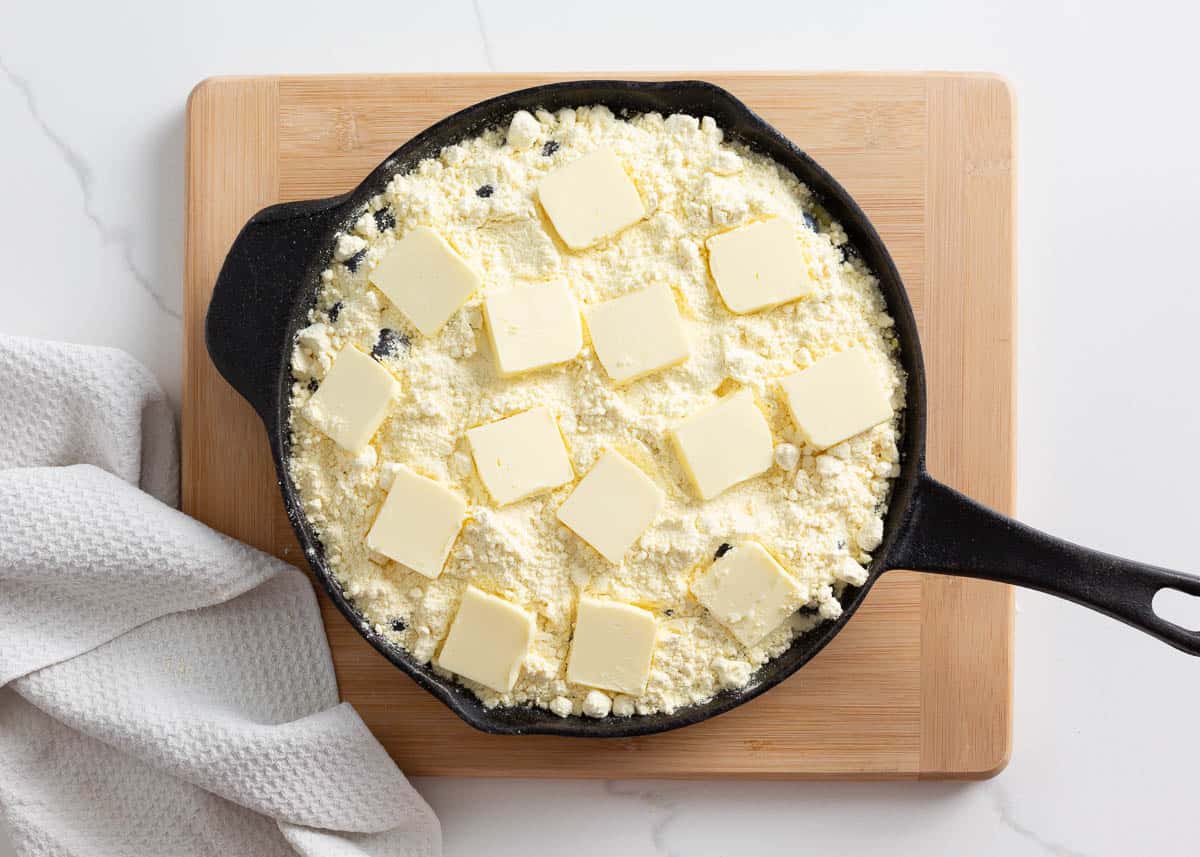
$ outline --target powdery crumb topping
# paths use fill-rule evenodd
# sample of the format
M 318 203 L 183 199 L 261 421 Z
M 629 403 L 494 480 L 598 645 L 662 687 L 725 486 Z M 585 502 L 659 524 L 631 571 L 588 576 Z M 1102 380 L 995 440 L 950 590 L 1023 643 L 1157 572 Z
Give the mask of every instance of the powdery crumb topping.
M 776 163 L 724 138 L 712 118 L 650 114 L 619 120 L 605 106 L 516 114 L 511 125 L 449 147 L 393 182 L 336 242 L 335 258 L 293 353 L 291 475 L 345 593 L 371 624 L 423 663 L 435 656 L 468 583 L 498 595 L 536 614 L 538 632 L 513 691 L 501 694 L 464 680 L 487 706 L 533 704 L 562 715 L 621 716 L 672 711 L 753 682 L 753 671 L 786 649 L 795 636 L 841 614 L 837 597 L 844 586 L 862 584 L 871 551 L 879 546 L 890 481 L 899 472 L 896 418 L 820 454 L 803 444 L 782 403 L 777 379 L 851 346 L 863 350 L 884 381 L 897 416 L 903 407 L 904 384 L 890 318 L 875 279 L 852 254 L 844 254 L 845 233 L 815 206 L 806 187 Z M 692 351 L 687 362 L 618 388 L 609 381 L 589 343 L 567 364 L 508 379 L 497 377 L 479 306 L 488 293 L 522 284 L 562 279 L 583 307 L 659 283 L 673 289 Z M 666 494 L 665 507 L 618 566 L 607 561 L 558 521 L 555 512 L 576 484 L 495 509 L 474 470 L 465 431 L 536 405 L 545 405 L 556 415 L 577 474 L 587 473 L 605 448 L 614 448 L 649 474 Z M 811 603 L 754 647 L 743 647 L 688 594 L 688 583 L 725 541 L 755 537 L 814 595 Z M 668 428 L 738 386 L 755 392 L 776 442 L 775 467 L 705 502 L 695 499 L 668 439 Z M 709 278 L 703 242 L 718 232 L 773 216 L 795 223 L 814 293 L 795 303 L 742 317 L 728 313 Z M 602 146 L 613 149 L 635 182 L 649 216 L 596 248 L 572 253 L 560 243 L 535 202 L 534 187 L 548 172 Z M 400 236 L 417 225 L 435 228 L 482 277 L 482 286 L 433 338 L 422 337 L 367 281 L 367 275 Z M 655 613 L 660 632 L 647 688 L 641 696 L 608 696 L 565 680 L 575 605 L 585 592 L 635 604 Z M 364 540 L 400 463 L 441 482 L 469 498 L 468 518 L 440 576 L 434 581 L 368 550 Z M 341 347 L 351 343 L 375 355 L 403 387 L 367 453 L 352 457 L 305 421 L 302 410 Z

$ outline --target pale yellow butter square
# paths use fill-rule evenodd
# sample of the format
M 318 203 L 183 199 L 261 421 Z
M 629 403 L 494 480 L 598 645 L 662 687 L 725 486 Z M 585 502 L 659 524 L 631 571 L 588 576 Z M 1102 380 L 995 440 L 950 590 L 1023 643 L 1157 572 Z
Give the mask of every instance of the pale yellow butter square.
M 644 692 L 652 662 L 657 636 L 657 627 L 654 617 L 649 611 L 631 605 L 584 596 L 579 601 L 573 638 L 567 670 L 567 680 L 572 683 L 637 696 Z
M 599 149 L 550 173 L 537 186 L 538 199 L 562 241 L 573 250 L 585 249 L 645 218 L 645 210 L 636 186 L 626 173 L 618 157 L 609 149 Z
M 730 487 L 765 472 L 771 467 L 773 459 L 773 441 L 770 428 L 751 391 L 743 390 L 723 398 L 690 416 L 674 427 L 671 432 L 679 456 L 700 497 L 706 500 L 711 499 Z
M 681 318 L 670 287 L 664 284 L 657 284 L 636 292 L 592 306 L 586 312 L 589 331 L 597 357 L 608 375 L 614 382 L 621 384 L 643 377 L 651 373 L 687 361 L 689 348 Z
M 468 430 L 467 436 L 479 476 L 497 505 L 503 506 L 567 483 L 575 477 L 566 448 L 554 417 L 546 407 L 536 407 L 522 413 Z
M 386 254 L 369 276 L 369 280 L 426 336 L 434 336 L 479 286 L 479 277 L 439 233 L 428 227 L 421 226 L 409 230 Z
M 501 598 L 468 585 L 436 662 L 442 668 L 501 693 L 511 692 L 518 678 L 536 629 L 536 620 L 532 614 Z
M 663 491 L 642 470 L 618 453 L 610 450 L 603 454 L 570 494 L 557 513 L 559 520 L 611 562 L 619 564 L 628 550 L 654 520 L 664 503 Z
M 365 539 L 369 548 L 430 578 L 438 577 L 464 521 L 467 505 L 462 497 L 434 480 L 401 466 L 396 469 L 388 495 Z
M 692 582 L 691 592 L 701 604 L 745 646 L 752 648 L 808 601 L 808 589 L 797 582 L 758 542 L 748 541 L 739 544 L 719 558 Z
M 345 346 L 337 355 L 317 391 L 303 407 L 302 412 L 306 420 L 348 452 L 357 453 L 367 445 L 387 415 L 393 400 L 400 393 L 400 385 L 385 367 L 353 346 Z

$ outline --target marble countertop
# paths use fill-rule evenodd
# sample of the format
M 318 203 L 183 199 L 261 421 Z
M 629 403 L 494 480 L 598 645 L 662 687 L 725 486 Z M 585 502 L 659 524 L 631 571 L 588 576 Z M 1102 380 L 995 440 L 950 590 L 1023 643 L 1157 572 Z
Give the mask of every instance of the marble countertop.
M 1152 0 L 1135 6 L 1073 2 L 854 4 L 697 4 L 691 3 L 459 2 L 344 6 L 273 0 L 183 5 L 139 1 L 120 4 L 6 4 L 0 36 L 0 242 L 7 272 L 0 283 L 5 331 L 126 348 L 154 370 L 176 404 L 179 396 L 185 96 L 196 82 L 212 74 L 601 69 L 970 69 L 1002 72 L 1016 87 L 1019 118 L 1018 514 L 1025 521 L 1079 542 L 1172 568 L 1197 571 L 1192 546 L 1200 471 L 1200 405 L 1193 376 L 1200 296 L 1194 264 L 1174 256 L 1200 234 L 1200 115 L 1193 109 L 1198 11 Z M 984 783 L 577 782 L 418 780 L 417 785 L 442 817 L 447 855 L 528 853 L 719 856 L 745 852 L 751 832 L 757 853 L 1056 855 L 1195 855 L 1194 787 L 1200 744 L 1186 736 L 1200 702 L 1200 663 L 1124 626 L 1037 593 L 1018 594 L 1014 755 L 1006 771 Z

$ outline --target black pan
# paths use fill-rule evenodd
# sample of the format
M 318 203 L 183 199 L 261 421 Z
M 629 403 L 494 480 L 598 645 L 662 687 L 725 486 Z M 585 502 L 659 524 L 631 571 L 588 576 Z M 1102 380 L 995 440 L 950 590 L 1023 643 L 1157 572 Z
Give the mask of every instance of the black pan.
M 1085 549 L 1039 532 L 983 507 L 931 478 L 925 468 L 926 386 L 916 323 L 898 271 L 872 224 L 849 194 L 823 168 L 724 89 L 701 81 L 666 82 L 580 81 L 539 86 L 487 100 L 444 119 L 400 147 L 351 192 L 336 198 L 271 206 L 254 216 L 237 237 L 219 275 L 206 319 L 206 344 L 216 368 L 262 417 L 270 442 L 285 506 L 315 575 L 341 612 L 381 654 L 475 728 L 491 733 L 621 737 L 649 734 L 689 725 L 728 711 L 777 685 L 805 664 L 844 627 L 880 575 L 895 567 L 994 580 L 1044 591 L 1087 606 L 1140 629 L 1192 655 L 1200 654 L 1200 634 L 1163 620 L 1152 609 L 1152 598 L 1165 587 L 1200 596 L 1200 579 Z M 821 205 L 845 228 L 851 244 L 877 276 L 901 342 L 901 360 L 908 377 L 900 475 L 894 483 L 884 534 L 864 587 L 844 590 L 842 616 L 797 638 L 786 652 L 760 669 L 746 688 L 722 693 L 706 703 L 667 714 L 602 719 L 562 718 L 540 708 L 485 708 L 470 691 L 413 660 L 409 654 L 372 631 L 343 592 L 326 561 L 320 541 L 308 523 L 285 464 L 289 456 L 288 416 L 292 343 L 317 295 L 320 271 L 329 264 L 334 235 L 398 172 L 406 171 L 448 145 L 508 121 L 516 110 L 554 109 L 602 103 L 617 111 L 712 116 L 727 134 L 783 164 L 813 191 Z

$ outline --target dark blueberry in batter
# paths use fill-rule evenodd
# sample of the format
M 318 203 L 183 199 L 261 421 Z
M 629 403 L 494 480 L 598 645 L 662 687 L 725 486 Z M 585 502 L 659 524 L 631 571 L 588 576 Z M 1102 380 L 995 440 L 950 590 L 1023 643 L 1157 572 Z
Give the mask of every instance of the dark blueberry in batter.
M 545 143 L 542 149 L 542 155 L 546 157 L 550 157 L 559 149 L 560 145 L 557 141 L 550 140 Z
M 494 189 L 492 185 L 488 184 L 484 184 L 476 190 L 476 195 L 481 198 L 487 198 L 493 195 Z
M 722 543 L 718 548 L 715 553 L 714 558 L 719 559 L 732 549 L 732 545 L 728 543 Z
M 390 208 L 384 208 L 373 213 L 377 228 L 381 231 L 393 228 L 396 222 L 393 212 Z
M 345 265 L 351 272 L 355 272 L 360 263 L 364 260 L 367 252 L 366 247 L 345 261 Z
M 343 302 L 338 301 L 330 307 L 327 314 L 330 323 L 336 322 L 343 306 Z
M 391 619 L 390 625 L 391 629 L 396 632 L 403 632 L 406 628 L 406 623 L 400 618 Z
M 674 615 L 674 610 L 669 608 L 664 610 L 664 615 L 668 617 L 670 617 Z
M 802 216 L 807 227 L 814 232 L 819 231 L 817 222 L 813 216 L 805 212 Z
M 405 335 L 390 328 L 385 328 L 380 331 L 377 342 L 372 350 L 372 356 L 377 359 L 398 354 L 401 348 L 407 349 L 411 343 Z
M 316 392 L 319 387 L 319 383 L 317 379 L 313 378 L 309 380 L 307 386 L 308 390 L 312 392 Z

